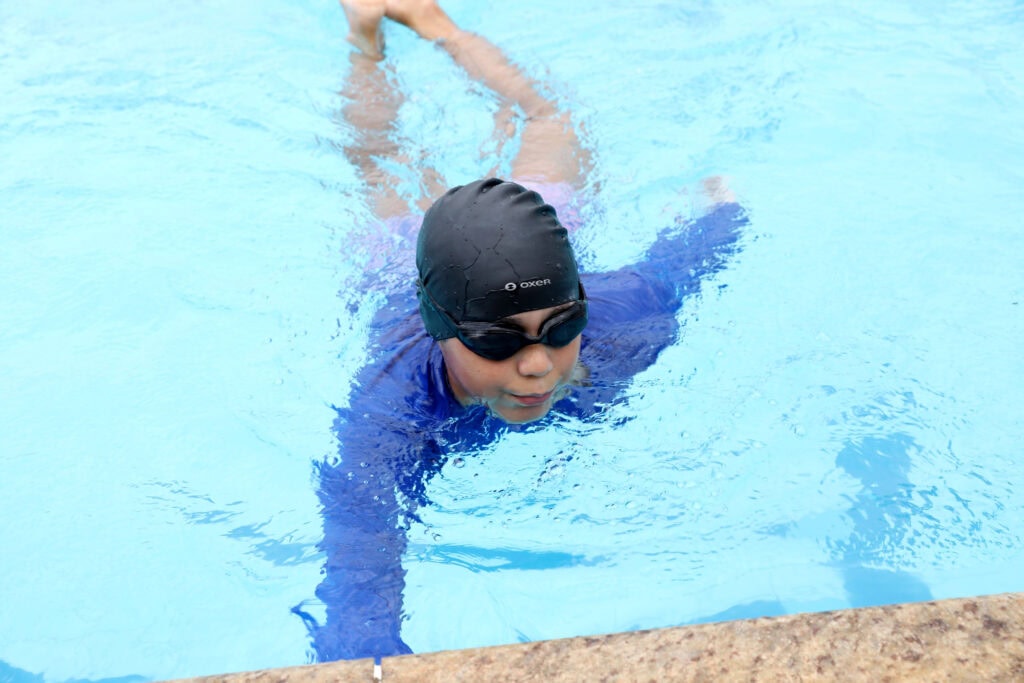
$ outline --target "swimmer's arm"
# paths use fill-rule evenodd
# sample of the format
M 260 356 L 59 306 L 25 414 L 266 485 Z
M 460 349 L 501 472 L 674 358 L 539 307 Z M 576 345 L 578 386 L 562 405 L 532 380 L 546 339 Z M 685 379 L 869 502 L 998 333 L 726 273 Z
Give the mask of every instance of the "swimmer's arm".
M 393 432 L 380 429 L 371 416 L 342 413 L 338 422 L 339 436 L 342 442 L 341 462 L 333 466 L 323 465 L 320 471 L 318 495 L 322 507 L 324 538 L 320 546 L 326 557 L 323 579 L 316 593 L 325 606 L 326 622 L 313 630 L 314 645 L 320 661 L 406 654 L 412 652 L 401 638 L 401 617 L 404 576 L 401 563 L 407 542 L 402 523 L 402 507 L 396 496 L 396 469 L 403 465 L 395 461 L 404 444 L 395 441 Z
M 589 293 L 593 287 L 594 298 L 603 297 L 607 299 L 601 306 L 603 313 L 598 313 L 598 305 L 593 303 L 594 314 L 610 316 L 609 322 L 616 324 L 629 323 L 645 316 L 677 312 L 686 297 L 699 291 L 704 279 L 726 267 L 729 258 L 739 251 L 738 239 L 749 222 L 743 208 L 736 203 L 733 193 L 718 179 L 710 179 L 704 186 L 710 190 L 707 196 L 710 206 L 706 214 L 694 220 L 679 219 L 676 224 L 663 230 L 638 262 L 613 271 L 585 276 L 584 281 Z
M 707 196 L 711 203 L 705 214 L 695 219 L 678 219 L 675 225 L 663 230 L 641 261 L 629 267 L 641 277 L 666 292 L 665 304 L 677 310 L 684 298 L 698 291 L 705 280 L 727 266 L 729 259 L 740 250 L 739 239 L 749 222 L 745 210 L 735 202 L 733 194 L 723 186 L 717 186 L 715 194 Z
M 676 341 L 679 332 L 678 313 L 688 297 L 699 292 L 704 280 L 727 265 L 729 257 L 739 250 L 738 239 L 747 220 L 742 208 L 732 201 L 731 193 L 720 191 L 712 197 L 715 202 L 710 213 L 696 220 L 683 222 L 663 232 L 639 262 L 616 270 L 582 276 L 590 301 L 590 323 L 584 333 L 584 346 L 580 357 L 594 373 L 587 389 L 579 391 L 576 403 L 584 416 L 623 399 L 622 391 L 636 375 L 655 363 L 662 350 Z

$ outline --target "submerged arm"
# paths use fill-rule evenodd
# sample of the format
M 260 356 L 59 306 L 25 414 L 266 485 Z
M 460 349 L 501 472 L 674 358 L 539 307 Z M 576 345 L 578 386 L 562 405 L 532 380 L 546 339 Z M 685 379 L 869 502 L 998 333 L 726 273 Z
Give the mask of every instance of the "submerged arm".
M 323 625 L 311 623 L 318 659 L 322 661 L 402 654 L 410 652 L 401 635 L 405 573 L 401 563 L 407 544 L 406 533 L 419 508 L 427 504 L 426 483 L 442 467 L 444 456 L 436 434 L 439 408 L 430 397 L 436 396 L 436 373 L 424 371 L 434 341 L 421 332 L 418 316 L 392 312 L 392 308 L 406 310 L 413 297 L 406 295 L 379 311 L 370 329 L 370 360 L 353 379 L 348 408 L 339 408 L 334 425 L 340 457 L 318 467 L 318 491 L 323 514 L 324 538 L 321 547 L 326 556 L 325 573 L 316 593 L 326 607 L 327 617 Z
M 326 556 L 324 577 L 316 592 L 326 609 L 326 623 L 314 628 L 314 645 L 320 661 L 397 655 L 411 652 L 401 636 L 405 572 L 401 563 L 407 545 L 406 530 L 418 506 L 424 503 L 424 485 L 442 464 L 441 453 L 436 443 L 399 412 L 366 414 L 359 410 L 339 410 L 336 428 L 340 442 L 341 462 L 319 466 L 319 492 L 325 533 L 321 548 Z
M 713 176 L 702 180 L 703 215 L 695 219 L 676 218 L 675 224 L 662 230 L 641 261 L 621 270 L 632 272 L 659 292 L 658 299 L 669 310 L 676 311 L 681 307 L 683 298 L 699 291 L 702 282 L 725 267 L 729 258 L 739 251 L 738 240 L 748 222 L 745 211 L 736 203 L 735 196 L 722 176 Z
M 740 251 L 737 241 L 748 221 L 741 207 L 733 202 L 714 206 L 710 213 L 696 220 L 684 222 L 662 232 L 640 262 L 613 271 L 582 275 L 590 300 L 590 324 L 585 332 L 581 357 L 592 372 L 593 386 L 578 393 L 578 403 L 583 412 L 621 400 L 622 390 L 636 374 L 653 365 L 662 351 L 676 340 L 679 330 L 678 313 L 687 297 L 699 292 L 702 282 L 726 266 L 730 257 Z
M 320 468 L 318 494 L 323 508 L 324 534 L 321 549 L 326 555 L 324 577 L 316 592 L 326 609 L 326 623 L 315 628 L 313 635 L 319 661 L 325 661 L 403 654 L 411 652 L 400 636 L 400 624 L 404 575 L 400 564 L 406 543 L 405 533 L 400 529 L 400 511 L 395 498 L 392 473 L 381 467 L 360 467 L 360 463 L 343 462 L 335 467 L 325 465 Z
M 405 654 L 411 652 L 400 636 L 400 627 L 404 578 L 401 562 L 407 539 L 402 528 L 403 512 L 396 494 L 396 452 L 410 446 L 367 416 L 348 410 L 340 410 L 334 426 L 340 440 L 338 464 L 322 464 L 319 468 L 318 496 L 322 506 L 324 538 L 320 547 L 326 556 L 324 577 L 316 592 L 326 609 L 326 623 L 314 630 L 314 645 L 320 661 Z

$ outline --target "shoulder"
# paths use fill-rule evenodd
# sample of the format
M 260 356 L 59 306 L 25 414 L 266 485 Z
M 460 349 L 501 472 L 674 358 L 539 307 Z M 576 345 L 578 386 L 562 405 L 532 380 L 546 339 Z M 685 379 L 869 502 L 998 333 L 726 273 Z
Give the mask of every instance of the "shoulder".
M 411 304 L 413 297 L 401 297 L 402 300 L 389 299 L 376 315 L 370 326 L 367 361 L 352 380 L 349 395 L 353 413 L 366 414 L 374 419 L 397 423 L 405 422 L 417 429 L 422 429 L 432 420 L 445 418 L 450 414 L 455 403 L 444 377 L 444 364 L 438 345 L 424 330 L 417 311 Z

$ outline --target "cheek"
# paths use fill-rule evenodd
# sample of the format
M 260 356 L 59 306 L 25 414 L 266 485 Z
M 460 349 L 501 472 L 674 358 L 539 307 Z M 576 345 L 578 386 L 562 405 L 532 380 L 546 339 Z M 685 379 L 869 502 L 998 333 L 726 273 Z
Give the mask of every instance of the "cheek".
M 493 366 L 476 363 L 462 365 L 461 379 L 466 389 L 476 396 L 486 398 L 496 395 L 502 383 L 503 374 Z
M 456 340 L 443 340 L 442 349 L 449 375 L 449 381 L 453 383 L 457 395 L 462 394 L 459 398 L 488 399 L 498 394 L 509 371 L 508 363 L 489 361 L 472 353 Z
M 565 347 L 557 349 L 554 357 L 556 365 L 560 374 L 564 376 L 570 376 L 578 361 L 581 345 L 581 336 L 577 336 L 576 339 Z

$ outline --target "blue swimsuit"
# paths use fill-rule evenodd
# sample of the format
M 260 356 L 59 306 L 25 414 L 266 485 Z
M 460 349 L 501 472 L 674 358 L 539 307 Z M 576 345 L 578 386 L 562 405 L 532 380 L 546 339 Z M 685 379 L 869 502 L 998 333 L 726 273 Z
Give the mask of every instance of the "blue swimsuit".
M 666 229 L 640 263 L 609 272 L 581 275 L 590 303 L 590 321 L 583 334 L 580 362 L 589 370 L 589 379 L 555 404 L 547 417 L 525 426 L 511 426 L 490 415 L 483 406 L 461 407 L 449 388 L 439 346 L 423 332 L 412 287 L 390 298 L 371 324 L 371 362 L 356 375 L 347 408 L 339 408 L 335 428 L 339 441 L 339 461 L 318 465 L 319 497 L 323 508 L 325 575 L 315 594 L 326 606 L 326 623 L 320 624 L 296 608 L 309 625 L 319 661 L 393 655 L 411 652 L 400 635 L 404 571 L 401 562 L 406 545 L 406 531 L 419 506 L 428 505 L 427 483 L 449 456 L 478 448 L 500 438 L 505 431 L 543 429 L 558 413 L 589 421 L 619 400 L 631 377 L 652 365 L 660 352 L 677 338 L 677 314 L 685 297 L 698 291 L 703 278 L 720 270 L 738 249 L 737 240 L 748 219 L 737 204 L 721 204 L 703 218 Z

